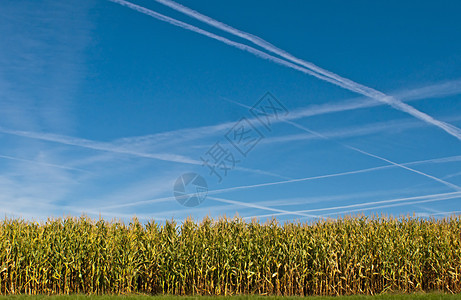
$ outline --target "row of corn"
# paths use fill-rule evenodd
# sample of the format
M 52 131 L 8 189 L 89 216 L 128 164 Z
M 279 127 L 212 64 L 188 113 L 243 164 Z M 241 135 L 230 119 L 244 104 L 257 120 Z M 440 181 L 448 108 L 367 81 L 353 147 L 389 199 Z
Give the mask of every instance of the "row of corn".
M 206 218 L 200 222 L 186 221 L 179 225 L 173 221 L 160 224 L 153 222 L 141 223 L 134 218 L 129 224 L 115 221 L 93 220 L 87 217 L 52 219 L 42 223 L 13 219 L 0 220 L 0 294 L 66 294 L 70 293 L 111 294 L 123 293 L 224 295 L 237 294 L 310 295 L 374 294 L 385 292 L 441 291 L 461 293 L 461 219 L 457 217 L 435 220 L 408 218 L 377 218 L 357 217 L 311 223 L 296 222 L 280 224 L 275 220 L 264 223 L 255 221 L 247 222 L 237 218 L 213 220 Z

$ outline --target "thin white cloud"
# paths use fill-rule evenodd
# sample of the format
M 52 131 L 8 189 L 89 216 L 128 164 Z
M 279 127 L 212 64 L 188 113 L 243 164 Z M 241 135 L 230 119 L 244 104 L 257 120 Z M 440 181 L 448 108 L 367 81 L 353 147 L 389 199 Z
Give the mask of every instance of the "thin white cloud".
M 358 149 L 358 148 L 346 145 L 345 146 L 347 147 L 358 152 L 362 153 L 371 157 L 373 157 L 388 163 L 395 166 L 405 169 L 412 172 L 423 176 L 436 181 L 444 185 L 457 191 L 461 191 L 461 187 L 434 176 L 415 169 L 409 167 L 392 161 L 390 160 L 377 155 L 372 154 L 363 150 Z

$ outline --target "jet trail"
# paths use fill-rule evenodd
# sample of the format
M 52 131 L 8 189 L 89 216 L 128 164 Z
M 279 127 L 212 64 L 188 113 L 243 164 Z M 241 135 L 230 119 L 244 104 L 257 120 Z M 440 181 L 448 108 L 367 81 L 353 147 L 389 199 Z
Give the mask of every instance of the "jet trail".
M 255 55 L 301 71 L 314 76 L 318 78 L 344 87 L 383 102 L 407 112 L 421 119 L 445 129 L 448 132 L 450 132 L 461 140 L 461 130 L 451 125 L 438 121 L 427 115 L 415 109 L 409 105 L 398 100 L 391 96 L 388 96 L 380 92 L 358 84 L 352 81 L 340 77 L 334 78 L 335 74 L 314 66 L 316 71 L 322 71 L 323 73 L 319 74 L 307 69 L 270 55 L 246 45 L 232 41 L 189 24 L 163 15 L 138 5 L 122 0 L 108 0 L 110 1 L 132 9 L 160 20 L 171 24 L 206 36 L 217 40 L 242 50 L 247 51 Z M 461 188 L 457 186 L 419 171 L 406 167 L 403 168 L 435 180 L 457 190 L 461 190 Z M 360 150 L 361 153 L 385 161 L 394 165 L 402 167 L 399 164 L 364 151 Z M 289 121 L 285 121 L 301 129 L 326 139 L 328 138 L 294 123 Z M 355 84 L 359 89 L 353 89 L 347 86 Z M 359 149 L 348 146 L 347 147 L 353 150 L 359 150 Z M 341 82 L 345 82 L 349 85 L 345 85 Z M 458 129 L 460 135 L 456 135 Z M 308 62 L 307 65 L 313 65 Z
M 209 199 L 224 203 L 226 203 L 243 206 L 250 208 L 254 208 L 263 210 L 267 210 L 271 211 L 288 215 L 295 215 L 314 218 L 318 218 L 318 216 L 316 215 L 306 214 L 302 212 L 296 211 L 292 211 L 282 210 L 265 206 L 258 205 L 256 204 L 243 202 L 220 198 L 212 197 L 208 197 Z
M 307 181 L 330 178 L 363 173 L 391 168 L 404 166 L 421 164 L 428 163 L 439 163 L 461 161 L 461 156 L 450 156 L 452 157 L 424 160 L 411 162 L 407 163 L 397 164 L 393 164 L 363 169 L 345 172 L 323 175 L 309 177 L 299 178 L 288 180 L 272 182 L 250 185 L 233 187 L 210 191 L 209 194 L 215 194 L 233 191 L 249 189 L 270 186 L 285 184 Z
M 360 203 L 356 204 L 331 207 L 315 209 L 294 211 L 300 213 L 306 213 L 323 211 L 345 209 L 350 208 L 354 208 L 372 205 L 380 204 L 382 206 L 368 207 L 352 210 L 343 211 L 334 213 L 334 214 L 347 213 L 386 207 L 392 207 L 390 206 L 383 206 L 383 204 L 393 203 L 392 206 L 403 205 L 430 202 L 447 200 L 451 199 L 455 199 L 461 197 L 461 192 L 453 192 L 451 193 L 443 193 L 420 196 L 409 197 L 370 202 Z M 287 215 L 287 213 L 281 213 L 274 214 L 258 215 L 247 217 L 245 218 L 260 218 L 264 217 L 273 216 Z M 329 214 L 324 214 L 319 216 L 325 216 Z M 404 202 L 402 203 L 396 203 L 398 202 Z
M 461 191 L 461 187 L 443 180 L 439 178 L 411 168 L 382 157 L 343 143 L 330 138 L 322 134 L 310 129 L 284 118 L 280 118 L 279 120 L 286 123 L 290 124 L 295 127 L 325 140 L 331 141 L 337 144 L 349 149 L 365 155 L 371 157 L 378 159 L 387 163 L 407 170 L 426 177 L 436 181 L 445 185 L 457 191 Z M 251 107 L 233 100 L 227 99 L 225 100 L 245 108 L 250 109 Z
M 280 56 L 288 60 L 304 67 L 321 76 L 315 76 L 318 78 L 337 85 L 349 90 L 374 99 L 387 104 L 396 109 L 411 115 L 414 117 L 438 127 L 460 140 L 461 140 L 461 129 L 447 123 L 435 119 L 427 114 L 422 112 L 392 96 L 389 96 L 372 88 L 360 84 L 319 67 L 312 63 L 298 58 L 283 50 L 271 44 L 263 39 L 243 31 L 234 28 L 228 25 L 213 19 L 189 8 L 170 0 L 154 0 L 173 9 L 205 23 L 226 32 L 249 41 L 258 46 L 272 53 Z M 326 80 L 326 78 L 331 80 Z
M 10 156 L 4 155 L 0 155 L 0 158 L 5 159 L 23 162 L 40 165 L 56 168 L 68 170 L 77 171 L 88 173 L 92 173 L 89 171 L 77 168 L 69 167 L 61 165 L 59 165 L 43 162 L 32 160 L 24 159 Z
M 336 81 L 327 77 L 295 64 L 268 54 L 250 46 L 241 43 L 235 42 L 221 36 L 212 33 L 189 24 L 161 14 L 154 11 L 124 0 L 107 0 L 116 3 L 142 13 L 155 18 L 159 20 L 184 29 L 189 30 L 216 40 L 244 51 L 246 51 L 256 56 L 276 63 L 299 71 L 313 76 L 325 81 L 335 84 Z
M 281 181 L 270 182 L 251 185 L 239 186 L 208 191 L 208 195 L 212 195 L 221 194 L 227 192 L 250 189 L 262 187 L 293 183 L 306 181 L 336 177 L 363 173 L 385 169 L 396 167 L 399 167 L 395 165 L 386 165 L 382 166 L 369 168 L 345 172 L 322 175 L 316 176 L 293 179 Z M 169 201 L 175 199 L 175 197 L 171 196 L 170 197 L 166 197 L 140 201 L 122 204 L 117 204 L 105 207 L 103 209 L 109 209 L 129 207 L 149 204 Z M 448 157 L 440 158 L 403 163 L 400 165 L 413 165 L 429 163 L 443 163 L 461 161 L 461 156 L 452 156 Z
M 423 200 L 422 200 L 407 202 L 392 204 L 383 205 L 377 206 L 358 209 L 343 211 L 333 213 L 335 214 L 348 214 L 353 212 L 357 212 L 367 210 L 373 210 L 377 209 L 393 207 L 400 206 L 405 206 L 415 204 L 426 203 L 431 202 L 435 202 L 460 198 L 461 194 L 456 194 L 458 195 L 451 195 L 445 196 L 438 198 L 434 198 Z M 331 214 L 324 214 L 320 216 L 326 217 L 330 215 Z
M 34 132 L 13 130 L 0 127 L 0 132 L 4 133 L 33 139 L 40 140 L 74 146 L 90 149 L 115 153 L 124 154 L 141 157 L 155 159 L 163 161 L 175 162 L 180 163 L 196 165 L 201 165 L 202 162 L 185 157 L 185 156 L 167 153 L 145 153 L 131 150 L 124 147 L 117 147 L 110 144 L 109 143 L 97 142 L 90 140 L 53 134 Z
M 319 133 L 291 121 L 285 121 L 290 124 L 296 127 L 307 132 L 315 135 L 323 139 L 329 140 L 334 142 L 347 148 L 352 150 L 388 163 L 397 167 L 399 167 L 415 173 L 426 177 L 436 181 L 445 185 L 457 191 L 461 191 L 461 187 L 443 180 L 436 177 L 403 165 L 382 157 L 368 152 L 346 144 L 333 140 Z

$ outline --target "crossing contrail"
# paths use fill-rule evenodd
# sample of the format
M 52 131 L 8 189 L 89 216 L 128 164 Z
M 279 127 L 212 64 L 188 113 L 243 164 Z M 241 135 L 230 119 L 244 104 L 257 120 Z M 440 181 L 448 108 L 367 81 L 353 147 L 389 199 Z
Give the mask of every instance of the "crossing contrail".
M 432 124 L 444 130 L 450 134 L 461 140 L 461 130 L 454 126 L 441 121 L 437 120 L 432 117 L 393 97 L 340 76 L 310 63 L 297 58 L 257 37 L 242 32 L 244 38 L 251 38 L 254 43 L 259 46 L 292 62 L 289 62 L 268 54 L 250 46 L 232 41 L 223 37 L 204 30 L 189 24 L 158 13 L 154 11 L 138 5 L 122 0 L 108 0 L 121 5 L 122 5 L 160 20 L 171 24 L 200 34 L 253 54 L 257 56 L 271 61 L 316 77 L 320 79 L 334 84 L 392 106 L 394 108 L 407 113 L 427 123 Z M 453 184 L 444 181 L 438 178 L 410 168 L 351 146 L 346 147 L 369 156 L 377 158 L 393 165 L 398 166 L 442 183 L 459 191 L 461 188 Z M 305 131 L 321 136 L 320 134 L 307 129 Z M 175 2 L 168 1 L 170 4 Z M 227 29 L 232 28 L 228 25 Z M 165 4 L 166 0 L 162 0 Z
M 379 201 L 367 202 L 355 204 L 330 207 L 314 209 L 305 210 L 301 210 L 290 212 L 290 214 L 296 213 L 308 213 L 324 211 L 334 210 L 355 208 L 362 207 L 362 208 L 337 212 L 333 213 L 335 214 L 348 213 L 360 211 L 387 207 L 408 205 L 412 204 L 430 202 L 440 201 L 459 198 L 461 197 L 461 192 L 454 192 L 450 193 L 443 193 L 411 197 L 399 198 L 392 199 Z M 273 216 L 288 215 L 288 213 L 279 212 L 281 213 L 250 216 L 244 218 L 260 218 L 264 217 Z M 376 205 L 378 204 L 381 206 L 365 207 L 364 206 Z M 321 215 L 316 215 L 317 217 L 329 215 L 327 214 L 323 214 Z
M 284 122 L 313 135 L 314 135 L 322 139 L 331 141 L 346 148 L 376 159 L 378 159 L 394 166 L 402 168 L 412 172 L 426 177 L 436 181 L 445 185 L 457 191 L 461 191 L 461 187 L 436 177 L 414 169 L 404 165 L 395 162 L 385 158 L 368 152 L 335 140 L 320 133 L 294 122 L 284 118 L 279 118 L 280 121 Z M 227 99 L 225 100 L 245 108 L 250 109 L 251 107 L 233 100 Z
M 208 198 L 215 201 L 231 204 L 238 205 L 250 208 L 254 208 L 263 210 L 267 210 L 279 213 L 290 215 L 296 215 L 305 217 L 318 218 L 318 216 L 297 211 L 290 211 L 273 208 L 256 204 L 239 201 L 232 200 L 214 197 L 206 197 Z
M 310 63 L 304 62 L 306 68 L 294 64 L 265 53 L 247 45 L 235 42 L 192 25 L 161 14 L 141 6 L 122 0 L 108 0 L 121 5 L 171 24 L 203 35 L 214 39 L 242 50 L 247 51 L 255 55 L 295 69 L 314 76 L 318 78 L 344 87 L 372 98 L 388 104 L 394 107 L 407 112 L 427 122 L 438 126 L 455 136 L 461 140 L 461 132 L 458 128 L 443 122 L 438 121 L 391 96 L 388 96 L 380 92 L 349 80 L 322 69 Z M 398 164 L 389 160 L 356 148 L 347 146 L 349 148 L 360 152 L 364 154 L 381 160 L 435 180 L 459 191 L 461 188 L 430 175 L 424 173 Z M 285 121 L 301 129 L 326 139 L 329 139 L 320 134 L 299 125 L 290 121 Z M 305 69 L 310 67 L 313 70 Z
M 461 198 L 461 194 L 457 194 L 453 195 L 449 195 L 433 198 L 422 200 L 413 201 L 400 203 L 396 203 L 377 206 L 362 208 L 337 212 L 333 213 L 337 215 L 340 214 L 347 214 L 355 212 L 361 212 L 367 210 L 372 210 L 385 208 L 401 206 L 405 206 L 415 204 L 434 202 L 435 202 L 454 199 L 459 198 Z M 330 215 L 331 214 L 325 214 L 318 216 L 321 217 L 321 216 L 326 217 Z
M 164 145 L 180 141 L 182 144 L 186 141 L 194 140 L 226 131 L 236 123 L 231 121 L 222 123 L 192 128 L 186 128 L 147 135 L 121 138 L 113 142 L 114 146 L 121 146 L 128 145 L 133 148 L 147 144 Z M 367 97 L 360 97 L 340 102 L 328 102 L 320 105 L 316 104 L 290 111 L 288 115 L 284 119 L 293 120 L 327 114 L 374 107 L 386 104 L 373 100 Z M 461 94 L 461 80 L 457 79 L 446 82 L 439 83 L 418 88 L 399 91 L 394 94 L 395 97 L 409 101 L 413 101 L 438 97 L 445 97 Z M 445 120 L 448 122 L 457 121 L 458 117 Z M 272 124 L 282 122 L 279 120 L 273 119 Z M 373 130 L 367 126 L 366 129 L 362 127 L 362 131 Z M 249 119 L 251 123 L 257 119 Z M 409 128 L 400 126 L 400 129 L 404 129 Z M 222 100 L 228 98 L 221 96 Z M 426 122 L 420 125 L 428 125 Z M 269 141 L 266 138 L 264 142 Z M 272 140 L 277 138 L 270 138 Z
M 399 164 L 393 164 L 363 169 L 345 172 L 315 176 L 294 179 L 281 181 L 272 182 L 250 185 L 240 186 L 210 191 L 210 194 L 229 192 L 233 191 L 249 189 L 278 185 L 285 184 L 301 182 L 336 177 L 365 173 L 380 170 L 397 167 L 413 165 L 429 163 L 438 163 L 459 161 L 461 160 L 461 156 L 452 156 L 452 157 L 432 159 Z
M 272 186 L 315 180 L 324 179 L 343 176 L 364 173 L 385 169 L 398 167 L 394 165 L 384 165 L 386 166 L 381 166 L 369 168 L 337 173 L 315 176 L 294 179 L 249 185 L 238 186 L 227 188 L 212 190 L 208 191 L 208 196 L 220 194 L 228 192 Z M 109 209 L 129 207 L 149 204 L 170 201 L 175 199 L 175 197 L 171 196 L 167 197 L 153 199 L 121 204 L 116 204 L 109 206 L 103 208 L 105 209 Z M 461 156 L 452 156 L 448 157 L 409 162 L 400 164 L 405 166 L 432 163 L 441 163 L 456 162 L 461 160 Z
M 48 133 L 21 131 L 4 128 L 0 126 L 0 133 L 8 134 L 39 140 L 73 146 L 102 151 L 128 155 L 138 157 L 178 163 L 202 166 L 203 162 L 186 157 L 186 156 L 169 153 L 148 153 L 134 150 L 123 145 L 115 145 L 111 143 L 101 142 L 85 139 L 67 136 Z M 240 167 L 236 167 L 235 169 L 240 171 L 266 175 L 286 179 L 287 177 L 263 170 Z M 67 169 L 75 169 L 73 168 L 65 167 L 48 164 L 46 165 Z M 0 155 L 0 158 L 10 159 L 13 160 L 14 158 Z
M 143 7 L 124 0 L 107 0 L 116 3 L 134 10 L 175 26 L 197 33 L 216 40 L 231 46 L 250 53 L 256 56 L 276 63 L 299 71 L 313 76 L 336 85 L 336 81 L 308 69 L 266 53 L 255 48 L 241 43 L 236 42 L 189 24 L 164 15 Z
M 244 39 L 272 53 L 280 56 L 288 60 L 304 67 L 321 76 L 315 76 L 325 81 L 325 78 L 332 79 L 327 81 L 354 92 L 358 93 L 389 105 L 396 109 L 411 115 L 414 117 L 438 127 L 460 140 L 461 140 L 461 129 L 442 121 L 437 120 L 427 114 L 422 112 L 392 96 L 387 95 L 381 92 L 348 79 L 340 76 L 330 71 L 326 70 L 311 63 L 296 57 L 259 37 L 237 29 L 202 14 L 196 11 L 170 0 L 154 0 L 173 9 L 230 34 Z

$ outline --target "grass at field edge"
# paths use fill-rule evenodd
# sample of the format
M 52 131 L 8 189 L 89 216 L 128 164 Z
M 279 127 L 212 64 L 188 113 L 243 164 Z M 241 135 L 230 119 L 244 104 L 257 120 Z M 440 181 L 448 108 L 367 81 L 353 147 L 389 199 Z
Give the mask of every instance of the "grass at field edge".
M 175 296 L 161 295 L 157 296 L 139 295 L 65 295 L 55 295 L 51 296 L 41 295 L 22 295 L 0 296 L 0 299 L 15 299 L 19 300 L 23 299 L 28 300 L 40 299 L 59 300 L 84 300 L 90 298 L 98 300 L 109 300 L 113 299 L 120 300 L 143 300 L 147 298 L 154 298 L 160 300 L 193 300 L 197 299 L 210 300 L 223 300 L 227 299 L 232 300 L 276 300 L 280 299 L 287 300 L 312 299 L 313 300 L 362 300 L 378 299 L 405 300 L 413 299 L 434 300 L 442 300 L 461 299 L 461 294 L 428 293 L 417 293 L 413 294 L 385 294 L 372 296 L 366 295 L 336 296 L 310 296 L 306 297 L 294 296 L 270 296 L 250 295 L 228 296 Z

